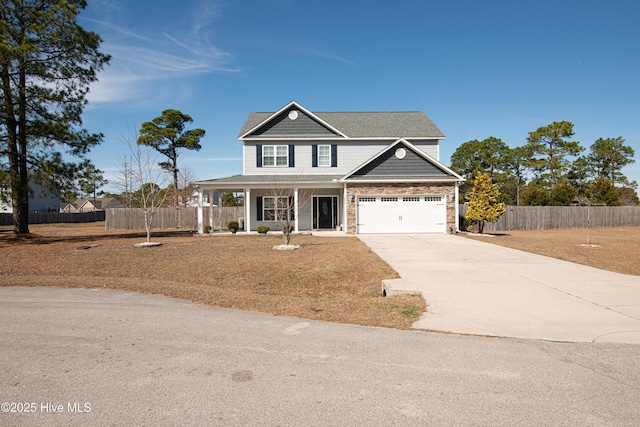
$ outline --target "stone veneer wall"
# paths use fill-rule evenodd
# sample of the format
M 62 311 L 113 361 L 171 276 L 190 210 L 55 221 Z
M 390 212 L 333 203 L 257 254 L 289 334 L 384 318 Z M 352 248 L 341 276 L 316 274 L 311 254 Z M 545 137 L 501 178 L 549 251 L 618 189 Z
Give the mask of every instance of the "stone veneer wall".
M 455 184 L 416 184 L 408 183 L 386 184 L 374 184 L 359 183 L 357 184 L 347 184 L 347 223 L 346 234 L 356 234 L 356 221 L 357 209 L 356 202 L 358 196 L 377 195 L 385 195 L 389 194 L 398 195 L 444 195 L 446 201 L 447 219 L 446 230 L 456 229 L 455 206 Z

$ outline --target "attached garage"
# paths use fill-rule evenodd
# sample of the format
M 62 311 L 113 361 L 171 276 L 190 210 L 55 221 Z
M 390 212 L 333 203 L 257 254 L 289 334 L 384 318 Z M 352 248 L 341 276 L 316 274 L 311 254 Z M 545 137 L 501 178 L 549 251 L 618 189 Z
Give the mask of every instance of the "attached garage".
M 365 196 L 358 196 L 357 203 L 357 233 L 367 234 L 388 233 L 446 233 L 446 204 L 444 196 L 440 195 L 384 195 L 376 196 L 369 195 Z

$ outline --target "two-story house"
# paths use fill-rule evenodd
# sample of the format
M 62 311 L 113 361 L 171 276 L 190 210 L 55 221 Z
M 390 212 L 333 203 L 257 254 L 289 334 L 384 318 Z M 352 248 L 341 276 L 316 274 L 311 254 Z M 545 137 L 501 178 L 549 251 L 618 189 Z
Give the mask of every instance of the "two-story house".
M 439 162 L 439 142 L 445 136 L 424 112 L 311 112 L 294 101 L 275 112 L 251 112 L 237 138 L 243 142 L 243 174 L 236 176 L 195 182 L 200 200 L 207 196 L 231 191 L 244 193 L 245 207 L 245 230 L 252 231 L 262 224 L 279 231 L 278 216 L 290 209 L 296 231 L 332 229 L 341 229 L 349 234 L 372 233 L 445 233 L 458 229 L 458 186 L 463 178 Z M 202 234 L 205 221 L 203 203 L 198 204 L 198 232 Z M 217 220 L 210 215 L 209 222 L 212 229 Z

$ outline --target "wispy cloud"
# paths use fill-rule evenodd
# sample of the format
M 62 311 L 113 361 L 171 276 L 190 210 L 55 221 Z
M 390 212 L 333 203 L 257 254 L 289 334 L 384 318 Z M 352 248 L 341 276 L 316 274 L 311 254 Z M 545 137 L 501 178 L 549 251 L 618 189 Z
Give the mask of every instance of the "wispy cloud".
M 106 14 L 106 18 L 99 19 L 88 17 L 83 18 L 100 33 L 104 40 L 101 50 L 112 56 L 112 61 L 99 76 L 99 82 L 91 86 L 91 91 L 88 97 L 92 103 L 129 101 L 158 96 L 157 85 L 169 79 L 176 79 L 184 82 L 185 78 L 213 72 L 237 72 L 242 71 L 234 63 L 233 55 L 217 47 L 211 39 L 212 27 L 219 15 L 219 7 L 203 1 L 188 13 L 183 20 L 187 24 L 180 25 L 158 21 L 153 28 L 131 28 L 122 24 L 118 14 Z

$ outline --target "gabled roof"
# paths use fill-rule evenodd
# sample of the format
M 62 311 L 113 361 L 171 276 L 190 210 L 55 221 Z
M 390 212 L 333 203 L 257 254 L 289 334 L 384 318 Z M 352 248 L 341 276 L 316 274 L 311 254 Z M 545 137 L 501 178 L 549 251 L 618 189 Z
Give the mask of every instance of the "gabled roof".
M 311 138 L 316 137 L 391 139 L 407 138 L 412 139 L 443 139 L 444 135 L 425 113 L 420 111 L 394 112 L 311 112 L 294 101 L 274 113 L 266 112 L 254 112 L 249 115 L 238 137 L 242 140 L 247 139 L 275 137 L 307 137 Z M 296 117 L 293 122 L 299 117 L 313 121 L 317 126 L 311 134 L 306 127 L 296 135 L 292 125 L 285 129 L 284 124 L 293 119 L 289 117 Z M 280 123 L 281 125 L 279 133 L 271 131 Z M 298 111 L 297 115 L 291 112 Z M 270 136 L 268 130 L 273 132 Z
M 340 180 L 350 182 L 357 181 L 370 182 L 374 181 L 385 182 L 436 181 L 465 181 L 462 177 L 413 145 L 405 139 L 399 139 L 383 150 L 344 176 Z

